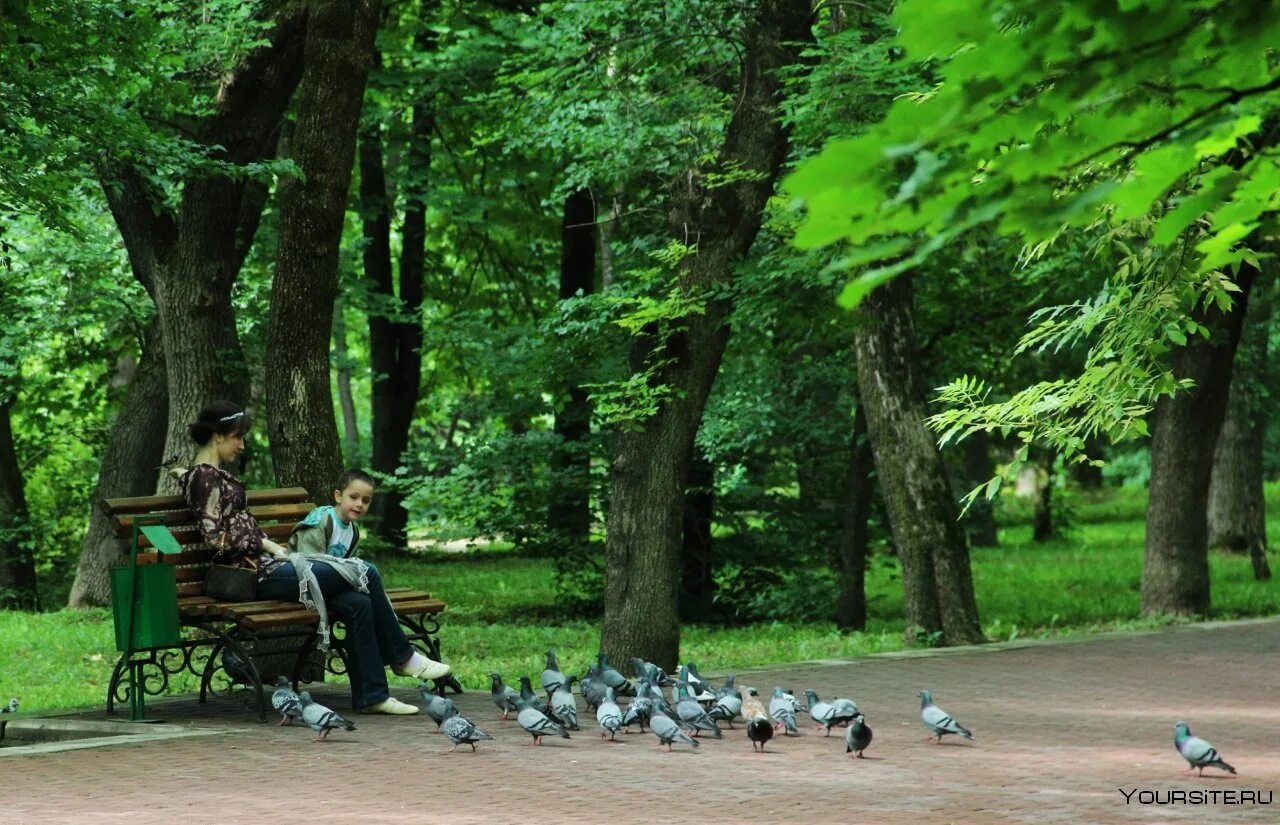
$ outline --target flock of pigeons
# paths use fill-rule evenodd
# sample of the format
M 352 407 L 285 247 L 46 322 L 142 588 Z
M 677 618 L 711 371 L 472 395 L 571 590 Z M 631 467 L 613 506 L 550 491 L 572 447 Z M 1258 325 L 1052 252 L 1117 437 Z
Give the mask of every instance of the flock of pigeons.
M 733 720 L 743 718 L 753 750 L 762 753 L 777 729 L 789 736 L 799 735 L 797 713 L 806 713 L 828 737 L 834 727 L 844 725 L 846 752 L 860 759 L 872 740 L 872 731 L 853 699 L 837 698 L 823 702 L 812 689 L 805 691 L 807 706 L 791 692 L 775 686 L 767 711 L 755 688 L 747 687 L 745 696 L 735 686 L 732 672 L 718 689 L 702 678 L 694 663 L 679 666 L 675 679 L 656 665 L 638 658 L 630 660 L 639 678 L 633 682 L 611 666 L 603 652 L 581 678 L 561 672 L 554 651 L 546 651 L 546 668 L 539 679 L 546 700 L 533 691 L 530 677 L 521 675 L 519 692 L 504 683 L 499 672 L 491 673 L 491 697 L 505 721 L 513 711 L 519 724 L 539 746 L 545 736 L 570 739 L 569 731 L 580 731 L 577 700 L 572 689 L 576 681 L 588 711 L 594 711 L 600 736 L 613 740 L 619 731 L 629 732 L 633 724 L 652 733 L 670 751 L 677 742 L 697 748 L 702 734 L 721 740 L 720 722 L 733 729 Z M 356 726 L 331 709 L 315 702 L 307 691 L 293 692 L 286 677 L 280 676 L 271 702 L 282 715 L 281 726 L 298 719 L 312 728 L 319 743 L 334 729 L 354 730 Z M 451 699 L 434 694 L 425 683 L 420 688 L 426 711 L 452 744 L 450 754 L 465 744 L 475 751 L 477 742 L 494 738 L 456 710 Z M 1185 721 L 1175 724 L 1174 745 L 1193 770 L 1212 766 L 1236 774 L 1208 742 L 1192 735 Z M 921 690 L 921 721 L 931 733 L 927 741 L 940 742 L 948 733 L 976 742 L 972 733 L 934 703 L 929 690 Z M 671 689 L 670 702 L 661 688 Z M 630 698 L 624 709 L 617 701 Z

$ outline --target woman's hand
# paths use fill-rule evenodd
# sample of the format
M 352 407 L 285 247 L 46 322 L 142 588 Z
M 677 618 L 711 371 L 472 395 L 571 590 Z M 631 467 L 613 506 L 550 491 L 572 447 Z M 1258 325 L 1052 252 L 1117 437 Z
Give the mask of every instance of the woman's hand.
M 280 560 L 286 559 L 288 554 L 288 549 L 268 539 L 264 538 L 262 544 L 264 550 L 275 559 Z

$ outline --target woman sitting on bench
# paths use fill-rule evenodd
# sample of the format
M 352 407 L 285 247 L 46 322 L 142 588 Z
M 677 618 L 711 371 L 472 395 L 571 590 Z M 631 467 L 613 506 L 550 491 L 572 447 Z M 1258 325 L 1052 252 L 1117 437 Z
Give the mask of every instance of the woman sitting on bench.
M 257 598 L 299 601 L 302 593 L 298 569 L 289 560 L 289 550 L 267 538 L 248 509 L 244 484 L 220 465 L 232 463 L 244 449 L 244 435 L 250 427 L 249 415 L 229 401 L 217 401 L 203 409 L 188 431 L 199 448 L 192 467 L 179 476 L 179 485 L 207 545 L 215 550 L 221 563 L 257 570 Z M 409 644 L 386 595 L 376 567 L 354 559 L 310 564 L 299 558 L 299 564 L 318 585 L 325 606 L 335 609 L 346 623 L 346 650 L 354 706 L 370 713 L 413 714 L 419 710 L 390 696 L 384 667 L 390 665 L 397 675 L 434 680 L 451 674 L 450 666 L 428 659 Z M 344 562 L 361 566 L 361 576 L 344 576 L 337 568 Z

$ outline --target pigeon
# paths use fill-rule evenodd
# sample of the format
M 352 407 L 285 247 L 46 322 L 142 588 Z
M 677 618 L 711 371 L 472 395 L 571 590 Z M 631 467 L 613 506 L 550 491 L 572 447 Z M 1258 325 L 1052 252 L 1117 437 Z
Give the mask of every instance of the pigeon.
M 518 694 L 511 688 L 503 683 L 499 673 L 493 672 L 491 676 L 491 696 L 495 704 L 503 714 L 501 718 L 505 720 L 509 718 L 509 713 L 518 709 L 517 704 Z
M 774 733 L 773 726 L 765 714 L 761 712 L 752 717 L 747 726 L 747 736 L 752 741 L 753 751 L 757 750 L 757 744 L 760 753 L 764 753 L 765 745 L 772 737 Z
M 629 728 L 633 724 L 639 724 L 643 733 L 649 722 L 655 704 L 651 694 L 649 682 L 647 677 L 641 677 L 639 684 L 638 696 L 630 702 L 623 717 L 622 723 L 624 728 Z
M 1182 758 L 1186 760 L 1191 768 L 1198 769 L 1198 775 L 1203 776 L 1203 768 L 1208 766 L 1217 767 L 1232 774 L 1237 773 L 1234 767 L 1222 760 L 1217 750 L 1204 740 L 1192 735 L 1186 722 L 1178 721 L 1175 725 L 1175 732 L 1174 743 Z
M 524 700 L 532 707 L 542 713 L 550 715 L 553 713 L 549 701 L 545 701 L 539 698 L 532 690 L 530 677 L 522 676 L 520 680 L 521 687 L 520 692 L 520 698 Z
M 423 683 L 418 687 L 425 704 L 425 713 L 436 723 L 438 731 L 442 728 L 443 722 L 451 715 L 450 711 L 455 710 L 451 699 L 440 696 L 433 691 L 430 685 Z
M 310 726 L 317 734 L 315 741 L 320 742 L 324 740 L 332 729 L 341 728 L 348 731 L 354 731 L 356 726 L 331 709 L 314 701 L 308 691 L 304 691 L 299 695 L 301 706 L 301 720 Z
M 691 689 L 691 693 L 698 702 L 714 702 L 718 696 L 707 681 L 699 675 L 696 664 L 690 662 L 683 668 Z
M 283 715 L 279 725 L 291 725 L 294 719 L 302 720 L 302 708 L 300 696 L 292 689 L 289 679 L 283 675 L 278 675 L 276 682 L 277 687 L 272 696 L 272 706 Z
M 743 704 L 743 699 L 735 692 L 722 695 L 708 712 L 708 716 L 714 721 L 725 721 L 729 728 L 733 729 L 732 721 L 740 714 Z
M 850 721 L 845 735 L 846 753 L 854 753 L 856 758 L 863 758 L 863 752 L 870 744 L 872 740 L 872 730 L 865 723 L 865 717 L 861 714 L 856 714 Z
M 675 682 L 660 667 L 637 657 L 630 660 L 636 671 L 637 676 L 647 676 L 652 685 L 659 687 L 671 687 Z
M 546 668 L 541 675 L 541 685 L 548 697 L 565 682 L 565 676 L 560 669 L 554 651 L 548 650 L 546 654 Z
M 564 684 L 553 693 L 550 704 L 554 716 L 567 730 L 580 730 L 577 718 L 577 706 L 575 698 L 572 692 L 572 683 L 577 680 L 577 676 L 567 676 Z
M 475 753 L 476 747 L 475 742 L 493 738 L 475 726 L 473 722 L 458 713 L 449 699 L 443 699 L 448 704 L 441 728 L 447 737 L 452 742 L 452 746 L 448 753 L 456 752 L 459 744 L 469 744 Z
M 854 706 L 853 713 L 846 716 L 841 715 L 841 709 L 847 710 L 847 705 L 841 705 L 839 710 L 835 704 L 821 701 L 814 690 L 806 690 L 806 697 L 809 702 L 809 712 L 814 721 L 818 723 L 818 727 L 825 728 L 826 735 L 830 736 L 831 728 L 838 724 L 850 721 L 856 713 L 856 706 Z M 848 700 L 844 700 L 849 705 L 853 705 Z
M 597 669 L 593 667 L 588 670 L 586 675 L 579 683 L 579 690 L 589 710 L 595 711 L 604 700 L 607 686 L 600 677 Z
M 616 733 L 623 728 L 623 716 L 620 707 L 616 704 L 614 690 L 610 687 L 605 687 L 605 697 L 596 710 L 596 718 L 601 731 L 601 737 L 608 735 L 611 741 L 615 741 Z
M 657 737 L 660 743 L 667 745 L 668 751 L 672 751 L 672 743 L 677 741 L 689 744 L 695 748 L 699 748 L 699 743 L 688 735 L 678 724 L 656 707 L 650 719 L 650 729 Z
M 796 713 L 804 712 L 808 712 L 809 708 L 797 699 L 793 690 L 784 690 L 783 694 L 792 704 Z
M 743 704 L 740 712 L 744 719 L 751 720 L 758 716 L 764 716 L 768 719 L 768 714 L 760 700 L 757 689 L 753 687 L 747 687 L 747 694 L 743 699 Z
M 796 712 L 794 698 L 786 695 L 780 687 L 776 687 L 769 708 L 769 715 L 773 720 L 775 727 L 785 727 L 785 735 L 792 736 L 798 736 L 799 732 L 796 725 Z
M 551 735 L 567 739 L 571 738 L 565 730 L 532 705 L 522 697 L 517 701 L 518 709 L 517 721 L 533 738 L 533 745 L 540 745 L 543 737 Z
M 918 694 L 921 698 L 921 718 L 924 724 L 934 732 L 927 740 L 936 740 L 940 744 L 942 736 L 949 733 L 959 735 L 974 742 L 972 733 L 956 722 L 950 715 L 934 704 L 929 690 L 921 690 Z
M 701 705 L 690 695 L 687 683 L 681 681 L 675 688 L 678 693 L 676 711 L 681 725 L 692 732 L 693 736 L 698 736 L 700 732 L 707 732 L 717 739 L 722 738 L 723 733 Z
M 0 713 L 17 713 L 19 706 L 19 699 L 15 697 L 10 699 L 6 706 L 0 709 Z
M 605 685 L 614 689 L 616 696 L 634 696 L 636 692 L 634 687 L 630 683 L 625 676 L 615 669 L 609 664 L 605 653 L 599 652 L 597 659 L 598 667 L 601 679 Z
M 724 685 L 715 691 L 717 698 L 722 698 L 727 695 L 735 695 L 740 701 L 743 695 L 737 689 L 734 684 L 735 680 L 735 675 L 731 672 L 727 674 Z
M 837 724 L 842 721 L 847 722 L 860 712 L 854 700 L 838 698 L 832 698 L 830 703 L 835 709 L 835 718 L 832 724 Z

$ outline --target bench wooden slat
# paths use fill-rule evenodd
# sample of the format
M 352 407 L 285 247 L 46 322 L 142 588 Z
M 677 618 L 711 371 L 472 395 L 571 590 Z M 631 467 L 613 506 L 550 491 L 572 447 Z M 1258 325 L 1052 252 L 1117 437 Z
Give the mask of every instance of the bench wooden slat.
M 248 511 L 260 522 L 285 521 L 296 522 L 302 519 L 314 509 L 314 504 L 307 501 L 277 504 L 251 505 Z M 195 519 L 187 509 L 177 511 L 170 511 L 163 513 L 165 526 L 180 526 L 195 526 Z M 137 514 L 125 514 L 113 518 L 113 529 L 119 538 L 130 538 L 134 521 Z
M 99 506 L 105 515 L 111 516 L 180 510 L 185 510 L 187 506 L 185 498 L 179 495 L 106 499 Z M 247 490 L 247 501 L 250 506 L 299 502 L 306 501 L 310 494 L 302 487 Z
M 270 538 L 280 543 L 288 538 L 296 522 L 261 525 L 264 533 Z M 200 532 L 194 529 L 189 530 L 171 531 L 179 544 L 187 545 L 200 543 L 202 539 Z M 139 548 L 150 548 L 152 545 L 145 535 L 139 537 Z M 128 549 L 128 541 L 122 539 L 125 549 Z
M 436 599 L 423 599 L 394 606 L 397 613 L 405 615 L 432 614 L 441 612 L 445 607 L 444 601 Z

